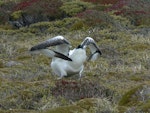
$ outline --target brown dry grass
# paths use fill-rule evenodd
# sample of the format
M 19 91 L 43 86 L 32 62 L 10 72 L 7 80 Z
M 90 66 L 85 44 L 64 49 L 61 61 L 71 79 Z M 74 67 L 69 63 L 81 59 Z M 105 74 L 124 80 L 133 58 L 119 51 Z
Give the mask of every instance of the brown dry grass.
M 14 111 L 18 112 L 23 111 L 27 112 L 42 111 L 53 108 L 56 108 L 60 106 L 66 106 L 76 103 L 78 100 L 86 98 L 100 98 L 107 99 L 111 104 L 111 109 L 122 112 L 122 110 L 126 111 L 127 109 L 131 111 L 135 108 L 140 106 L 140 111 L 144 110 L 146 111 L 150 110 L 142 104 L 138 104 L 141 103 L 147 102 L 146 98 L 149 98 L 149 93 L 140 94 L 142 93 L 137 93 L 143 91 L 143 87 L 147 86 L 147 92 L 149 88 L 150 70 L 150 53 L 149 47 L 150 43 L 149 34 L 147 36 L 139 35 L 127 34 L 124 32 L 112 32 L 108 30 L 110 29 L 103 30 L 98 29 L 89 35 L 94 38 L 97 42 L 103 54 L 96 62 L 91 62 L 85 63 L 85 68 L 82 80 L 78 81 L 77 79 L 71 78 L 66 78 L 64 83 L 61 81 L 56 81 L 54 74 L 49 66 L 50 59 L 44 56 L 40 55 L 30 55 L 28 51 L 31 46 L 39 42 L 51 37 L 55 36 L 55 34 L 51 35 L 41 36 L 34 36 L 30 37 L 30 34 L 26 33 L 9 35 L 10 34 L 1 34 L 0 37 L 1 46 L 0 59 L 0 107 L 1 111 Z M 79 31 L 75 32 L 71 32 L 64 35 L 70 41 L 74 47 L 80 43 L 87 35 L 87 31 Z M 139 100 L 135 101 L 124 96 L 129 91 L 133 92 L 127 94 L 131 96 L 138 95 Z M 118 105 L 119 100 L 124 101 L 129 101 L 129 106 L 125 104 Z M 131 90 L 139 86 L 142 87 L 141 89 L 137 89 L 138 92 Z M 15 63 L 10 66 L 6 65 L 11 61 L 15 61 Z M 110 34 L 115 35 L 116 39 L 111 39 Z M 143 100 L 140 99 L 142 95 Z M 67 106 L 65 109 L 69 109 Z M 89 109 L 94 109 L 93 107 Z M 98 36 L 101 35 L 102 37 Z M 117 106 L 119 107 L 112 107 Z

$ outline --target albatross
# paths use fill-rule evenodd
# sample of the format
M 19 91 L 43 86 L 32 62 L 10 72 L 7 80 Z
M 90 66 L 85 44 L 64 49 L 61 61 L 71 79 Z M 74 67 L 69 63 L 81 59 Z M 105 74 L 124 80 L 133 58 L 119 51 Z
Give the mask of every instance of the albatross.
M 32 47 L 31 46 L 30 52 L 32 53 L 36 52 L 37 53 L 41 53 L 47 56 L 48 57 L 52 58 L 51 65 L 51 67 L 54 73 L 60 77 L 57 79 L 61 79 L 64 77 L 73 75 L 78 74 L 80 79 L 82 77 L 82 73 L 84 68 L 84 62 L 89 61 L 94 61 L 102 54 L 99 48 L 93 38 L 89 37 L 86 37 L 80 45 L 79 45 L 75 48 L 71 50 L 70 51 L 70 46 L 71 46 L 70 42 L 62 36 L 56 36 L 38 44 Z M 90 50 L 90 56 L 88 57 L 87 58 L 86 49 L 88 46 Z M 53 45 L 55 48 L 56 49 L 52 48 Z

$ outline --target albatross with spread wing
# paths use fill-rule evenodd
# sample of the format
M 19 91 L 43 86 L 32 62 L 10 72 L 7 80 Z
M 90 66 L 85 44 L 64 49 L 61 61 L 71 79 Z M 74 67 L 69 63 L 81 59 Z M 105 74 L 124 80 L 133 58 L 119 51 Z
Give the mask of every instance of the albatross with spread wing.
M 94 39 L 90 37 L 86 37 L 83 41 L 78 47 L 73 49 L 74 50 L 70 50 L 70 44 L 68 40 L 67 40 L 62 36 L 58 36 L 51 38 L 37 45 L 33 46 L 30 50 L 32 52 L 36 52 L 41 53 L 47 56 L 52 58 L 51 67 L 55 74 L 59 76 L 59 79 L 63 78 L 64 76 L 68 76 L 76 74 L 79 74 L 80 79 L 81 78 L 83 69 L 84 69 L 84 62 L 88 60 L 88 61 L 91 60 L 93 61 L 97 59 L 101 54 L 101 52 L 94 40 Z M 89 47 L 91 52 L 91 54 L 87 60 L 86 49 L 86 47 Z M 49 49 L 47 48 L 52 46 L 55 46 L 56 48 L 55 50 Z

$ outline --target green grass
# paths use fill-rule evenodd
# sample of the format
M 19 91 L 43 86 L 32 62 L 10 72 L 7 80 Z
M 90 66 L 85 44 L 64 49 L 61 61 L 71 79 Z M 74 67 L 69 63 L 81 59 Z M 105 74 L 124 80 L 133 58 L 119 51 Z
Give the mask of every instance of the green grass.
M 1 47 L 0 56 L 0 112 L 32 112 L 30 113 L 38 112 L 45 112 L 50 113 L 55 111 L 56 112 L 67 113 L 65 112 L 78 113 L 85 112 L 91 110 L 91 113 L 96 112 L 106 112 L 111 111 L 115 113 L 118 112 L 124 112 L 131 109 L 135 107 L 139 109 L 134 111 L 149 111 L 149 102 L 141 99 L 141 92 L 143 90 L 143 86 L 150 87 L 150 81 L 149 77 L 150 69 L 150 56 L 149 47 L 150 43 L 149 39 L 150 35 L 144 36 L 137 34 L 129 33 L 121 31 L 115 31 L 114 28 L 109 28 L 103 29 L 95 28 L 90 34 L 88 30 L 84 30 L 65 32 L 63 36 L 67 38 L 72 44 L 73 48 L 80 44 L 80 43 L 86 36 L 90 36 L 95 39 L 103 54 L 96 62 L 86 62 L 84 71 L 83 76 L 80 83 L 76 78 L 72 77 L 63 79 L 66 81 L 67 85 L 61 86 L 56 86 L 62 81 L 57 81 L 56 78 L 49 65 L 50 59 L 42 55 L 31 55 L 28 50 L 34 45 L 47 39 L 58 35 L 57 31 L 52 34 L 43 34 L 37 35 L 28 31 L 26 27 L 18 30 L 2 30 L 0 33 L 0 49 Z M 79 90 L 77 95 L 71 92 L 73 98 L 66 98 L 66 95 L 71 91 L 70 88 L 74 88 L 73 83 L 79 88 L 75 91 Z M 85 97 L 87 96 L 89 91 L 90 98 L 84 99 L 79 100 L 79 96 L 86 91 Z M 22 65 L 15 65 L 9 66 L 5 65 L 10 61 L 14 61 Z M 149 94 L 144 93 L 142 96 L 144 98 L 150 98 Z M 57 88 L 65 91 L 65 95 L 61 95 L 62 92 L 58 92 Z M 55 89 L 59 96 L 53 95 L 52 89 Z M 101 95 L 97 95 L 96 91 L 100 92 Z M 97 91 L 96 88 L 100 88 Z M 92 90 L 88 89 L 91 87 Z M 134 28 L 135 30 L 139 28 Z
M 67 113 L 109 113 L 138 112 L 146 113 L 150 112 L 150 37 L 149 24 L 145 25 L 144 23 L 148 22 L 149 18 L 144 18 L 141 26 L 132 26 L 130 20 L 125 17 L 113 15 L 113 11 L 107 14 L 103 13 L 96 13 L 92 18 L 86 12 L 85 18 L 77 18 L 76 15 L 86 9 L 99 11 L 108 5 L 103 6 L 96 4 L 82 2 L 79 0 L 76 1 L 72 0 L 62 0 L 64 3 L 61 10 L 70 17 L 48 22 L 40 22 L 32 24 L 28 27 L 23 27 L 19 29 L 15 29 L 8 23 L 1 23 L 0 28 L 0 113 Z M 57 80 L 57 76 L 54 75 L 50 66 L 51 59 L 40 54 L 36 55 L 30 54 L 29 50 L 32 46 L 44 41 L 57 35 L 62 35 L 69 40 L 74 48 L 82 42 L 85 37 L 89 36 L 95 39 L 95 40 L 102 52 L 102 56 L 95 62 L 86 62 L 83 74 L 83 78 L 79 81 L 77 76 L 69 77 L 62 80 Z M 19 11 L 12 14 L 13 18 L 19 18 L 21 12 Z M 0 5 L 11 0 L 0 0 Z M 98 23 L 97 19 L 103 20 L 103 22 Z M 13 0 L 17 2 L 21 0 Z M 11 10 L 7 12 L 11 14 Z M 75 15 L 75 18 L 70 16 Z M 88 53 L 89 55 L 89 49 L 87 49 Z

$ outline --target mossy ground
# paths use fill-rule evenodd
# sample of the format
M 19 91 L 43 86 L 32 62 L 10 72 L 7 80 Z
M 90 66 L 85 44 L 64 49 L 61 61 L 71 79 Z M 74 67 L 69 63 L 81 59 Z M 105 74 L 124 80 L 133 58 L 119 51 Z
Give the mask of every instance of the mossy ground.
M 5 32 L 0 35 L 1 48 L 0 57 L 0 108 L 1 112 L 43 112 L 50 113 L 55 111 L 55 113 L 79 113 L 84 112 L 91 111 L 91 113 L 96 112 L 103 112 L 100 110 L 111 112 L 123 112 L 128 110 L 132 111 L 133 110 L 138 111 L 149 112 L 149 101 L 146 100 L 150 98 L 149 93 L 141 94 L 140 92 L 144 90 L 143 85 L 150 89 L 150 67 L 149 69 L 150 64 L 149 35 L 143 37 L 139 35 L 133 35 L 133 34 L 120 31 L 116 32 L 112 32 L 106 29 L 107 33 L 97 28 L 97 31 L 93 33 L 88 35 L 94 38 L 102 51 L 103 55 L 95 62 L 89 62 L 85 63 L 85 69 L 81 81 L 78 81 L 78 79 L 73 77 L 67 78 L 63 78 L 66 83 L 63 87 L 62 81 L 57 81 L 56 77 L 49 66 L 50 59 L 42 55 L 31 55 L 28 50 L 29 50 L 31 46 L 36 44 L 42 41 L 57 35 L 57 34 L 41 36 L 35 36 L 28 33 L 23 33 L 24 35 L 12 34 L 12 31 L 10 34 Z M 87 31 L 78 31 L 74 32 L 70 32 L 63 35 L 70 41 L 74 47 L 80 43 L 87 35 Z M 73 83 L 78 89 L 73 91 L 79 90 L 81 92 L 76 95 L 72 93 L 71 98 L 66 98 L 67 94 L 71 91 L 70 88 L 74 88 Z M 11 61 L 14 61 L 22 65 L 17 65 L 7 66 L 6 64 Z M 54 88 L 65 92 L 64 94 L 60 91 L 56 91 L 58 95 L 56 95 L 52 92 Z M 91 87 L 97 88 L 97 95 L 96 93 L 96 89 L 91 90 L 85 87 Z M 115 34 L 116 39 L 111 39 L 110 34 Z M 83 99 L 89 97 L 83 92 L 90 93 L 89 99 Z M 103 91 L 100 93 L 102 96 L 98 95 L 99 91 Z M 79 98 L 82 94 L 81 101 Z M 104 104 L 107 106 L 102 106 Z M 59 88 L 56 86 L 59 85 Z

